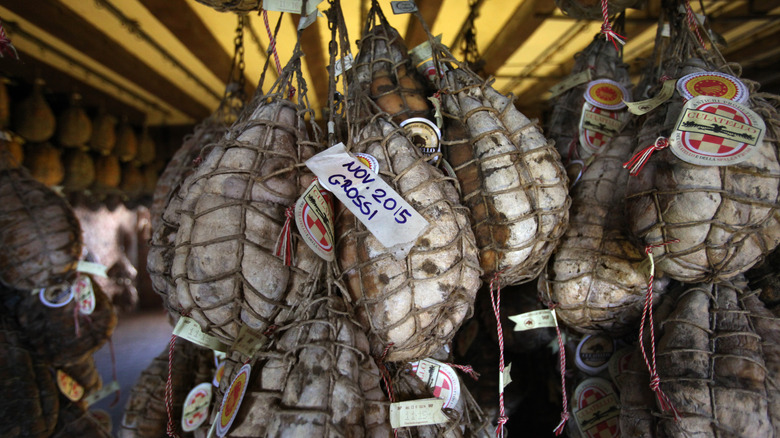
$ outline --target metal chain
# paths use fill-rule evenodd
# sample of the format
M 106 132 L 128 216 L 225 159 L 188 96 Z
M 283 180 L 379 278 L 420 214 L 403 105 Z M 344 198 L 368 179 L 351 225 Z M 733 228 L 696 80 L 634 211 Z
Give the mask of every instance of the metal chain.
M 469 0 L 469 14 L 466 20 L 463 40 L 461 44 L 461 48 L 465 62 L 476 72 L 480 72 L 485 62 L 481 59 L 476 38 L 476 30 L 475 21 L 479 14 L 480 0 Z

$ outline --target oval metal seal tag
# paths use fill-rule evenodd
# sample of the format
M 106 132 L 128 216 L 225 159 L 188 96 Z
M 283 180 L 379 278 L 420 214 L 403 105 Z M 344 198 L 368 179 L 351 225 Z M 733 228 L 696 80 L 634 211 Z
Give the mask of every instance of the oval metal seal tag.
M 725 166 L 737 164 L 748 159 L 762 144 L 765 132 L 765 123 L 761 117 L 744 105 L 723 98 L 707 96 L 697 96 L 685 103 L 675 129 L 670 137 L 670 148 L 675 155 L 682 160 L 695 165 L 712 166 Z
M 581 382 L 575 390 L 573 412 L 576 423 L 583 437 L 590 438 L 608 438 L 620 436 L 619 425 L 619 417 L 620 413 L 619 400 L 612 387 L 610 382 L 601 378 L 590 378 Z
M 245 363 L 241 368 L 236 376 L 233 380 L 227 392 L 224 397 L 216 419 L 216 432 L 219 437 L 224 437 L 227 433 L 232 425 L 237 415 L 247 388 L 251 371 L 251 365 Z
M 190 391 L 184 401 L 182 416 L 182 430 L 186 432 L 190 432 L 195 430 L 201 426 L 208 418 L 208 413 L 212 395 L 212 384 L 207 382 L 199 384 Z
M 691 99 L 697 96 L 704 96 L 719 97 L 741 103 L 746 103 L 749 96 L 748 88 L 738 79 L 729 75 L 717 72 L 700 72 L 687 75 L 679 79 L 676 86 L 679 93 L 686 99 Z
M 607 79 L 598 79 L 588 83 L 584 96 L 587 102 L 599 108 L 610 110 L 619 110 L 627 107 L 624 100 L 629 101 L 631 100 L 629 93 L 622 85 L 617 82 Z

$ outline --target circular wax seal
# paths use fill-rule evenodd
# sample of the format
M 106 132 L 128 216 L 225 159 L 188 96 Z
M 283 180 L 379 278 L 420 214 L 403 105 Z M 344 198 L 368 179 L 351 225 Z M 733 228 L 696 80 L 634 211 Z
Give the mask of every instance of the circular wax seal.
M 575 357 L 575 362 L 578 368 L 584 372 L 591 375 L 597 374 L 607 368 L 609 361 L 615 350 L 614 340 L 607 336 L 598 334 L 600 335 L 586 335 L 580 342 L 577 347 Z
M 92 314 L 95 308 L 96 302 L 93 286 L 91 280 L 88 276 L 84 275 L 79 277 L 72 287 L 74 294 L 80 313 L 86 315 Z
M 440 143 L 441 133 L 438 127 L 431 121 L 425 118 L 419 117 L 415 117 L 404 120 L 400 125 L 407 131 L 413 144 L 418 147 L 424 157 L 429 158 L 440 151 Z M 437 157 L 434 160 L 434 162 L 439 158 Z
M 73 288 L 66 284 L 64 284 L 38 290 L 40 300 L 45 306 L 53 308 L 63 307 L 69 303 L 74 297 Z
M 727 166 L 745 161 L 758 151 L 763 141 L 766 129 L 765 123 L 761 117 L 746 106 L 737 102 L 717 97 L 705 96 L 695 96 L 684 104 L 675 128 L 670 137 L 669 147 L 675 156 L 684 161 L 695 165 L 708 166 Z
M 183 405 L 182 420 L 182 430 L 186 432 L 190 432 L 199 428 L 208 418 L 209 409 L 212 396 L 212 387 L 211 383 L 201 383 L 191 390 L 186 397 Z
M 84 395 L 84 388 L 70 376 L 61 370 L 56 370 L 56 378 L 58 387 L 63 395 L 70 400 L 74 402 L 81 400 Z
M 444 400 L 443 408 L 454 408 L 458 401 L 460 396 L 460 383 L 456 373 L 450 366 L 436 360 L 428 358 L 411 363 L 412 369 L 412 373 L 422 380 L 433 392 L 434 397 Z
M 582 436 L 586 438 L 616 438 L 620 436 L 619 423 L 619 417 L 620 413 L 619 400 L 611 384 L 608 380 L 600 378 L 588 378 L 580 383 L 575 390 L 572 411 L 577 426 Z
M 717 72 L 700 72 L 684 76 L 677 81 L 676 89 L 687 101 L 697 96 L 705 96 L 718 97 L 734 101 L 740 103 L 746 103 L 749 96 L 749 92 L 746 86 L 738 79 L 730 75 Z
M 619 376 L 623 374 L 627 370 L 635 349 L 634 347 L 624 347 L 613 354 L 608 363 L 608 368 L 610 376 L 614 384 L 617 386 L 618 390 L 621 390 L 619 382 L 620 382 Z
M 236 417 L 247 388 L 251 371 L 251 365 L 245 363 L 241 368 L 236 376 L 231 383 L 228 390 L 223 398 L 222 403 L 217 415 L 216 433 L 220 437 L 224 437 L 227 433 L 232 425 Z
M 358 161 L 366 166 L 375 173 L 379 173 L 379 164 L 377 159 L 370 154 L 362 153 L 355 153 L 354 155 Z
M 620 83 L 607 79 L 598 79 L 588 83 L 584 96 L 587 102 L 599 108 L 610 110 L 618 110 L 626 107 L 624 100 L 630 100 L 630 96 L 627 90 Z

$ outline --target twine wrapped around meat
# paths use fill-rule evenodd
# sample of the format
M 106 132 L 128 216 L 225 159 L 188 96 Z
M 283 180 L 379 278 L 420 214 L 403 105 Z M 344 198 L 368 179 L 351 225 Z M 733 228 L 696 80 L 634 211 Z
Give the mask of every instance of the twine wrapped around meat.
M 396 428 L 398 438 L 418 438 L 430 437 L 449 438 L 472 437 L 486 438 L 495 436 L 494 429 L 489 420 L 484 414 L 458 374 L 460 390 L 460 396 L 455 406 L 443 409 L 443 414 L 449 419 L 446 423 L 431 425 L 411 427 Z M 403 366 L 395 369 L 392 379 L 393 391 L 398 401 L 404 401 L 430 398 L 434 397 L 431 389 L 419 378 L 413 374 L 408 366 Z
M 749 107 L 764 119 L 767 129 L 763 143 L 755 146 L 758 150 L 743 162 L 727 166 L 701 166 L 688 163 L 676 157 L 669 148 L 655 151 L 638 174 L 629 178 L 626 205 L 631 232 L 647 246 L 673 242 L 655 251 L 657 269 L 674 279 L 685 282 L 724 281 L 739 275 L 759 262 L 780 243 L 780 203 L 779 120 L 776 109 L 756 91 L 756 84 L 743 80 L 750 90 Z M 664 72 L 673 79 L 692 73 L 706 71 L 723 71 L 734 75 L 730 67 L 715 61 L 712 53 L 694 49 L 698 43 L 679 15 L 672 14 L 672 45 L 666 52 L 667 63 Z M 654 144 L 660 136 L 669 137 L 682 110 L 682 97 L 676 94 L 673 98 L 649 113 L 639 132 L 636 152 Z
M 282 324 L 289 316 L 288 311 L 320 278 L 324 262 L 307 247 L 296 232 L 292 236 L 293 266 L 286 266 L 281 258 L 274 255 L 275 244 L 283 228 L 287 210 L 314 179 L 303 164 L 319 146 L 319 128 L 306 120 L 315 118 L 306 98 L 306 85 L 300 74 L 301 51 L 297 51 L 267 95 L 259 92 L 227 134 L 210 152 L 180 188 L 182 198 L 180 224 L 176 237 L 173 263 L 171 271 L 177 287 L 168 297 L 168 305 L 180 313 L 189 315 L 201 325 L 203 331 L 231 345 L 241 324 L 262 332 L 272 324 Z M 298 104 L 287 99 L 294 75 L 298 78 Z M 315 139 L 310 140 L 307 132 L 311 128 Z
M 0 436 L 49 437 L 52 433 L 57 422 L 57 414 L 59 407 L 59 392 L 56 387 L 52 373 L 45 363 L 33 360 L 23 343 L 22 335 L 5 320 L 0 322 L 0 377 L 0 392 L 4 395 L 0 401 Z
M 556 5 L 567 15 L 573 18 L 587 20 L 599 20 L 603 18 L 602 0 L 555 0 Z M 627 8 L 641 8 L 645 0 L 608 0 L 608 15 L 613 15 L 621 12 Z
M 75 299 L 63 307 L 53 308 L 44 306 L 37 295 L 26 294 L 5 299 L 7 308 L 16 316 L 16 322 L 29 338 L 28 342 L 34 354 L 57 367 L 78 363 L 94 353 L 108 340 L 117 324 L 117 315 L 107 296 L 98 288 L 97 283 L 92 282 L 95 299 L 95 308 L 91 315 L 82 315 L 75 308 L 78 304 Z
M 0 282 L 12 288 L 29 291 L 35 289 L 58 285 L 71 281 L 76 275 L 75 269 L 82 250 L 82 240 L 79 222 L 67 202 L 42 184 L 32 179 L 24 168 L 10 169 L 0 164 Z M 0 161 L 5 160 L 5 156 L 0 156 Z
M 166 347 L 141 374 L 132 389 L 124 411 L 120 429 L 119 438 L 167 437 L 168 416 L 165 403 L 166 397 L 166 387 L 169 371 L 169 348 Z M 213 352 L 195 345 L 183 339 L 177 339 L 173 351 L 171 366 L 171 403 L 172 423 L 179 436 L 189 437 L 193 435 L 181 432 L 181 418 L 185 399 L 189 392 L 198 384 L 211 381 L 215 370 Z
M 94 357 L 91 355 L 87 355 L 78 361 L 68 365 L 63 366 L 59 368 L 61 370 L 79 384 L 84 390 L 83 396 L 86 397 L 101 389 L 103 383 L 97 369 Z
M 636 431 L 633 436 L 658 437 L 717 437 L 725 435 L 749 437 L 776 437 L 780 432 L 778 409 L 779 392 L 775 381 L 780 363 L 777 346 L 780 341 L 780 321 L 764 308 L 756 296 L 748 293 L 742 280 L 738 278 L 738 282 L 689 286 L 677 296 L 674 309 L 661 325 L 661 335 L 657 348 L 658 371 L 660 376 L 660 386 L 680 415 L 676 421 L 672 414 L 659 412 L 655 405 L 655 398 L 647 388 L 643 398 L 630 386 L 622 385 L 621 405 L 630 407 L 632 411 L 621 413 L 621 429 Z M 642 402 L 647 403 L 644 412 L 641 408 Z M 632 429 L 623 429 L 624 423 Z
M 86 149 L 87 142 L 91 139 L 92 133 L 92 123 L 81 104 L 81 96 L 75 92 L 71 97 L 70 106 L 60 114 L 57 120 L 57 138 L 60 144 L 65 147 L 80 148 Z
M 751 289 L 755 290 L 759 289 L 759 298 L 769 308 L 773 308 L 780 304 L 780 252 L 774 251 L 764 261 L 764 263 L 746 272 L 745 275 L 749 282 Z
M 568 194 L 568 179 L 554 145 L 543 136 L 539 127 L 516 109 L 511 95 L 505 96 L 491 87 L 492 81 L 485 81 L 455 59 L 444 46 L 429 38 L 434 48 L 434 57 L 437 61 L 440 71 L 447 70 L 439 84 L 443 105 L 444 120 L 442 148 L 460 183 L 462 203 L 470 209 L 472 225 L 480 253 L 480 263 L 486 280 L 501 272 L 498 280 L 503 285 L 519 284 L 537 277 L 567 227 L 570 201 Z
M 583 106 L 586 102 L 584 95 L 588 85 L 587 81 L 550 99 L 549 103 L 553 110 L 545 127 L 547 137 L 554 141 L 557 149 L 567 166 L 571 160 L 586 159 L 593 154 L 593 149 L 581 145 L 579 132 Z M 594 39 L 583 51 L 576 54 L 574 67 L 567 80 L 590 69 L 591 80 L 604 79 L 612 80 L 624 86 L 628 91 L 632 86 L 627 64 L 623 63 L 621 53 L 603 35 L 597 34 Z M 607 137 L 601 147 L 605 147 L 610 143 Z
M 620 335 L 636 328 L 642 311 L 647 289 L 647 269 L 641 265 L 648 257 L 636 248 L 630 237 L 626 220 L 623 214 L 625 188 L 629 174 L 621 166 L 630 156 L 633 146 L 634 129 L 626 129 L 598 154 L 582 175 L 580 180 L 571 190 L 572 203 L 569 226 L 549 264 L 538 282 L 540 298 L 549 305 L 556 305 L 556 317 L 579 332 L 588 333 L 608 332 L 613 335 Z M 655 281 L 654 293 L 663 292 L 664 279 Z
M 28 169 L 31 176 L 48 187 L 53 187 L 59 185 L 63 180 L 65 176 L 65 168 L 61 159 L 62 150 L 55 148 L 51 143 L 46 142 L 42 143 L 25 143 L 24 166 Z
M 410 117 L 430 117 L 430 105 L 425 95 L 425 89 L 415 68 L 412 67 L 407 48 L 397 30 L 389 25 L 378 4 L 370 10 L 362 37 L 359 41 L 359 51 L 355 62 L 354 69 L 359 86 L 369 91 L 371 97 L 381 109 L 386 112 L 397 124 Z
M 198 2 L 214 9 L 220 12 L 228 12 L 247 13 L 260 9 L 261 0 L 195 0 Z
M 335 295 L 319 293 L 300 307 L 293 322 L 274 334 L 273 339 L 250 359 L 252 370 L 244 399 L 227 437 L 281 436 L 312 437 L 353 436 L 392 437 L 387 400 L 380 387 L 381 377 L 373 359 L 369 354 L 369 344 L 363 329 L 353 320 L 343 299 Z M 234 352 L 232 357 L 228 359 L 227 370 L 220 384 L 220 393 L 215 408 L 219 408 L 223 396 L 246 357 Z
M 75 437 L 84 438 L 112 438 L 111 432 L 104 429 L 100 423 L 79 404 L 69 402 L 62 397 L 57 422 L 56 431 L 50 438 L 71 438 Z

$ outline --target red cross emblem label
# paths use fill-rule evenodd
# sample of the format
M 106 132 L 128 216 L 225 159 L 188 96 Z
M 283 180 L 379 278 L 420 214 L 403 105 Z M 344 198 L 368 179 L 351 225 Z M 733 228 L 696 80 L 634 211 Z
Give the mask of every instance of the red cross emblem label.
M 619 417 L 620 411 L 619 402 L 610 382 L 602 378 L 589 378 L 580 383 L 575 391 L 575 398 L 576 408 L 573 412 L 576 422 L 582 435 L 587 438 L 615 438 L 620 436 L 619 425 Z
M 707 166 L 724 166 L 737 164 L 750 158 L 762 144 L 765 131 L 765 124 L 761 117 L 744 105 L 726 99 L 709 96 L 697 96 L 685 103 L 674 132 L 670 136 L 670 148 L 675 155 L 682 160 L 692 164 Z

